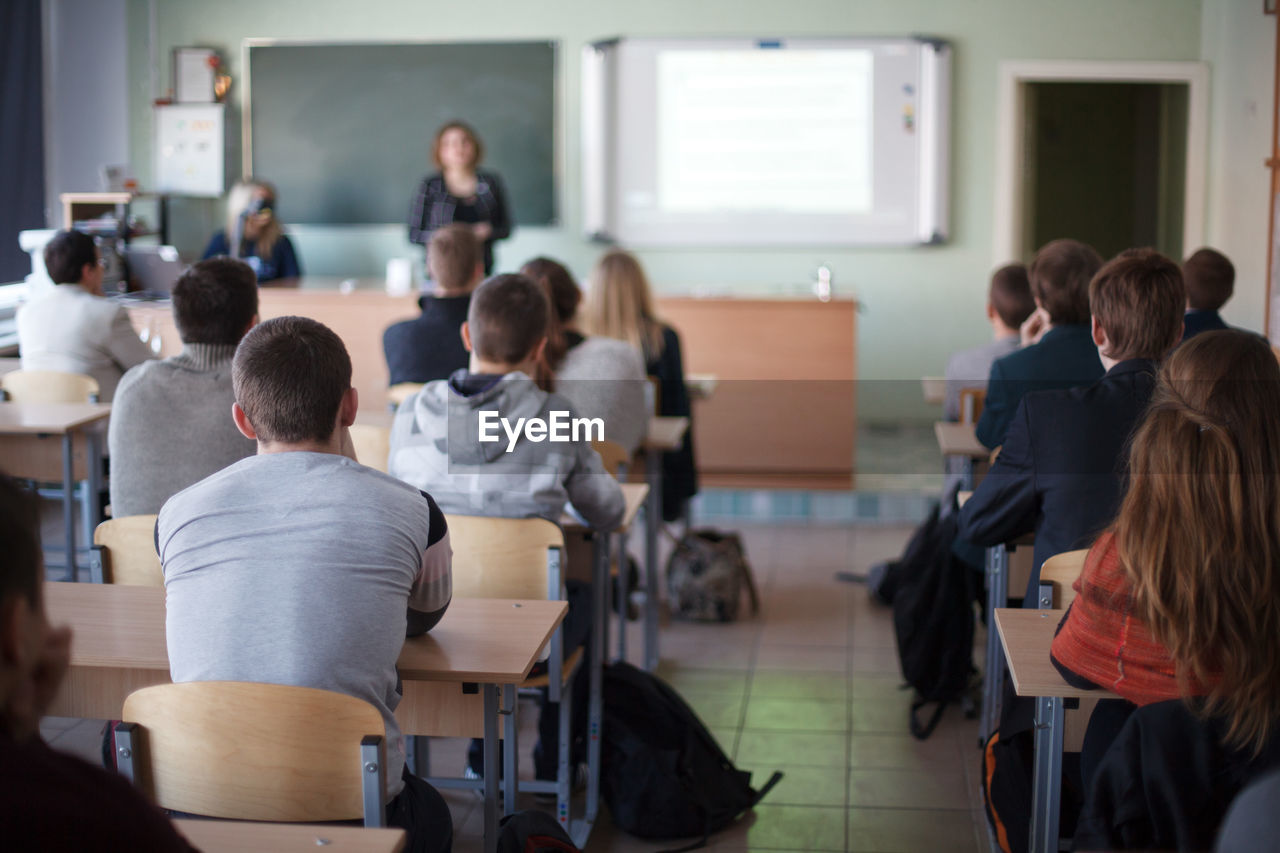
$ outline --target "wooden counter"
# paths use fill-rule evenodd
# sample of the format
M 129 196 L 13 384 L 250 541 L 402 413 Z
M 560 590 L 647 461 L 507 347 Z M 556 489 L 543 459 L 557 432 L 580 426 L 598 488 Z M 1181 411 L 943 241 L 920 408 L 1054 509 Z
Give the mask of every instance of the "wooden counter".
M 848 300 L 693 298 L 668 297 L 657 300 L 658 315 L 680 333 L 686 373 L 714 374 L 718 380 L 712 398 L 695 402 L 694 421 L 695 450 L 704 486 L 759 487 L 850 488 L 853 479 L 856 407 L 855 395 L 856 303 Z M 416 295 L 390 298 L 377 280 L 357 280 L 353 291 L 341 293 L 338 279 L 309 277 L 298 287 L 264 287 L 260 292 L 260 314 L 263 319 L 287 315 L 307 316 L 325 323 L 344 340 L 353 362 L 353 383 L 360 396 L 362 410 L 383 406 L 389 381 L 380 339 L 387 325 L 417 315 Z M 159 335 L 161 355 L 173 355 L 182 349 L 167 303 L 134 303 L 129 309 L 134 325 L 152 341 Z

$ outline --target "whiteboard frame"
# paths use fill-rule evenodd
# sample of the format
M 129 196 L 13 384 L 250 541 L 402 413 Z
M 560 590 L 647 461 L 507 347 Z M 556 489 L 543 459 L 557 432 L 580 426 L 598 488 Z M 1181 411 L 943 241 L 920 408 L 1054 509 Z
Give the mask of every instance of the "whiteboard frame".
M 871 241 L 856 239 L 825 241 L 821 244 L 861 247 L 931 245 L 943 244 L 949 239 L 952 46 L 943 39 L 923 36 L 889 37 L 846 36 L 818 38 L 803 36 L 796 38 L 805 42 L 864 43 L 882 41 L 913 41 L 921 46 L 921 116 L 934 115 L 937 120 L 920 123 L 917 169 L 920 177 L 915 239 L 904 241 Z M 580 93 L 580 160 L 584 235 L 590 240 L 607 243 L 617 242 L 612 220 L 613 205 L 611 176 L 614 168 L 616 104 L 610 90 L 617 73 L 616 46 L 624 39 L 613 38 L 586 43 L 581 52 Z M 673 37 L 662 41 L 705 41 L 704 37 Z M 745 37 L 725 37 L 726 42 L 740 43 Z M 786 43 L 786 39 L 771 38 L 757 41 Z M 723 245 L 763 245 L 754 239 L 748 243 Z M 800 245 L 791 241 L 772 245 Z M 685 243 L 669 243 L 674 247 L 686 247 Z M 646 36 L 636 40 L 660 40 Z
M 329 39 L 246 37 L 241 40 L 241 67 L 243 75 L 243 96 L 240 100 L 241 124 L 241 181 L 252 180 L 252 73 L 250 54 L 252 48 L 283 46 L 368 46 L 373 45 L 404 46 L 453 45 L 468 43 L 473 40 L 445 39 Z M 562 113 L 561 97 L 562 53 L 560 40 L 533 38 L 486 38 L 474 40 L 474 43 L 495 44 L 548 44 L 552 50 L 552 198 L 553 216 L 549 221 L 534 224 L 514 223 L 521 228 L 554 228 L 563 225 L 564 220 Z M 397 224 L 403 223 L 313 223 L 302 227 L 363 226 Z

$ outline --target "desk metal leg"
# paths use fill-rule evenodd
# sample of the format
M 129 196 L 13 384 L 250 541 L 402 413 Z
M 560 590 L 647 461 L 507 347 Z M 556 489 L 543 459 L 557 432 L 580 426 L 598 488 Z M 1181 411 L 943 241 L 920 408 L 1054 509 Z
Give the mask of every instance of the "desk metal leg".
M 654 452 L 646 456 L 646 478 L 650 490 L 647 497 L 645 511 L 646 521 L 645 525 L 646 599 L 644 618 L 644 668 L 648 671 L 653 671 L 659 663 L 658 624 L 660 602 L 659 589 L 658 542 L 659 528 L 662 522 L 662 492 L 661 453 Z
M 603 666 L 608 647 L 607 640 L 609 595 L 608 590 L 610 544 L 613 539 L 610 535 L 597 533 L 593 541 L 593 555 L 596 562 L 592 598 L 594 608 L 593 629 L 588 658 L 589 670 L 589 698 L 587 728 L 588 746 L 588 774 L 585 813 L 581 823 L 573 827 L 570 834 L 576 846 L 584 849 L 598 813 L 601 770 L 601 740 L 603 701 Z M 561 701 L 571 701 L 571 696 L 564 696 Z
M 986 552 L 988 593 L 986 610 L 987 618 L 987 632 L 985 654 L 983 704 L 979 738 L 979 748 L 983 747 L 987 738 L 994 732 L 998 724 L 1001 711 L 1004 669 L 1003 649 L 995 623 L 994 609 L 1007 606 L 1008 590 L 1008 551 L 1004 544 L 988 548 Z
M 966 456 L 962 456 L 960 464 L 960 472 L 961 490 L 970 491 L 974 490 L 974 461 L 972 457 Z
M 1033 805 L 1030 826 L 1030 853 L 1057 853 L 1059 846 L 1059 820 L 1063 751 L 1064 699 L 1057 697 L 1036 697 L 1034 762 Z
M 484 778 L 483 782 L 484 790 L 483 815 L 484 823 L 484 849 L 486 853 L 496 853 L 498 829 L 498 803 L 499 755 L 500 743 L 498 735 L 499 701 L 498 686 L 493 684 L 482 684 L 484 713 L 484 753 L 483 764 Z
M 513 683 L 502 686 L 503 703 L 504 741 L 502 749 L 503 757 L 503 814 L 510 814 L 515 810 L 516 796 L 518 784 L 518 722 L 517 718 L 518 702 L 517 689 Z
M 617 659 L 623 661 L 627 659 L 627 616 L 629 609 L 630 568 L 625 535 L 617 534 L 611 538 L 617 542 L 617 548 L 610 550 L 614 552 L 618 568 L 618 574 L 616 585 L 614 608 L 617 624 Z
M 94 426 L 83 431 L 86 439 L 87 453 L 87 476 L 85 484 L 86 492 L 82 509 L 85 523 L 85 531 L 86 547 L 92 545 L 95 531 L 101 520 L 100 494 L 103 486 L 102 465 L 101 432 Z
M 62 435 L 62 465 L 63 469 L 62 486 L 62 503 L 67 572 L 66 580 L 74 582 L 78 580 L 78 570 L 76 552 L 75 518 L 73 512 L 74 483 L 73 478 L 73 434 L 68 431 Z

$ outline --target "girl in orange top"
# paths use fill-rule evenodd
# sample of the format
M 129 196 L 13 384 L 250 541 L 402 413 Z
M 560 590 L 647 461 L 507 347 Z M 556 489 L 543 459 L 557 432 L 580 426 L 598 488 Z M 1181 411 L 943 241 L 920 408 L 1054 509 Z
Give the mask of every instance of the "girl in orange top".
M 1052 659 L 1068 680 L 1111 690 L 1138 705 L 1179 697 L 1203 696 L 1202 714 L 1225 716 L 1233 745 L 1262 747 L 1280 716 L 1280 473 L 1280 367 L 1265 339 L 1241 330 L 1204 333 L 1181 345 L 1165 362 L 1148 413 L 1133 437 L 1129 462 L 1130 484 L 1115 523 L 1093 546 L 1075 588 L 1078 594 L 1051 647 Z

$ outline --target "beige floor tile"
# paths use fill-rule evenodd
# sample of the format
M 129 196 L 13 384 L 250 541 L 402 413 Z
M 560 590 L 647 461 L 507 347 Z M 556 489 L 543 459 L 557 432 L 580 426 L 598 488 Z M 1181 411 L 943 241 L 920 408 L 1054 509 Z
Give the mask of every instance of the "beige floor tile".
M 741 726 L 744 701 L 742 695 L 702 693 L 686 693 L 682 696 L 706 726 L 712 728 L 735 730 Z
M 861 696 L 850 700 L 851 726 L 852 731 L 864 733 L 873 732 L 900 734 L 909 732 L 909 718 L 910 698 L 908 693 L 903 693 L 886 697 Z
M 846 673 L 849 665 L 849 651 L 842 646 L 775 645 L 760 648 L 756 658 L 756 666 L 758 670 L 782 669 L 792 671 L 814 671 Z
M 754 813 L 737 826 L 728 829 L 717 841 L 718 845 L 732 846 L 737 838 L 739 846 L 754 850 L 786 850 L 837 851 L 845 849 L 845 812 L 844 808 L 807 806 L 771 805 L 766 802 L 755 808 Z
M 802 699 L 790 697 L 754 697 L 748 700 L 745 721 L 746 728 L 757 730 L 816 731 L 844 732 L 848 730 L 848 706 L 846 702 L 837 700 Z
M 898 657 L 895 648 L 860 648 L 855 646 L 848 651 L 848 659 L 850 671 L 855 674 L 862 673 L 868 673 L 891 674 L 900 676 L 901 671 Z
M 686 666 L 667 660 L 658 668 L 657 674 L 680 693 L 710 693 L 742 696 L 746 694 L 748 681 L 748 672 L 741 670 L 728 670 L 706 669 Z
M 853 769 L 904 769 L 954 774 L 964 772 L 963 757 L 956 743 L 930 740 L 920 741 L 908 734 L 877 733 L 869 734 L 855 732 L 849 736 L 849 766 Z M 973 759 L 977 760 L 976 750 Z
M 848 697 L 849 686 L 847 678 L 841 673 L 790 672 L 783 670 L 761 669 L 753 674 L 750 681 L 749 695 L 753 698 L 760 697 L 787 697 L 832 700 L 844 700 Z
M 959 810 L 852 808 L 849 812 L 847 851 L 875 851 L 879 853 L 949 853 L 953 851 L 970 851 L 974 849 L 974 831 L 971 814 L 967 811 Z
M 968 813 L 972 808 L 965 788 L 967 779 L 962 771 L 932 771 L 885 769 L 850 769 L 849 805 L 854 807 L 958 809 Z
M 772 770 L 784 765 L 790 766 L 801 765 L 833 767 L 846 767 L 847 735 L 842 732 L 792 732 L 760 731 L 748 729 L 740 733 L 736 761 L 742 768 L 763 773 L 758 781 L 763 781 Z
M 846 802 L 847 773 L 840 767 L 782 766 L 755 774 L 753 780 L 757 787 L 769 778 L 768 774 L 775 770 L 783 772 L 784 776 L 768 794 L 764 802 L 773 805 L 844 806 Z

